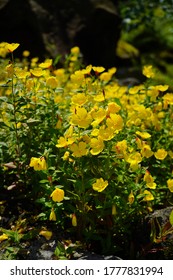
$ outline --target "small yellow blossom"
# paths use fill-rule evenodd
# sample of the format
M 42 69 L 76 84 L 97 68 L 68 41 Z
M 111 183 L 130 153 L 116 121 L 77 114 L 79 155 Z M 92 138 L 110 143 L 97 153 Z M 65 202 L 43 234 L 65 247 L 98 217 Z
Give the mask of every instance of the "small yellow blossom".
M 57 77 L 51 76 L 49 77 L 48 77 L 46 81 L 46 85 L 53 89 L 54 89 L 58 86 L 58 82 L 56 78 Z
M 41 230 L 39 233 L 39 235 L 41 235 L 45 237 L 47 239 L 45 240 L 50 240 L 52 236 L 52 231 L 45 230 Z
M 7 43 L 6 47 L 10 53 L 11 52 L 12 52 L 18 48 L 20 44 L 16 43 L 10 43 L 12 44 L 8 43 Z
M 1 235 L 0 236 L 0 242 L 4 241 L 4 240 L 8 239 L 8 235 L 4 233 Z
M 90 145 L 91 148 L 90 153 L 93 155 L 97 155 L 102 152 L 104 148 L 104 144 L 103 140 L 99 135 L 98 138 L 91 138 Z
M 101 192 L 108 186 L 108 182 L 106 179 L 104 182 L 103 178 L 99 178 L 101 179 L 97 179 L 96 181 L 92 186 L 95 191 Z
M 129 204 L 133 204 L 135 198 L 133 192 L 134 191 L 131 191 L 128 197 L 128 200 Z
M 75 55 L 79 55 L 80 51 L 80 48 L 77 46 L 73 46 L 75 47 L 72 47 L 70 51 L 71 53 L 71 54 Z
M 104 71 L 105 69 L 105 68 L 101 66 L 96 66 L 98 67 L 94 66 L 92 68 L 96 73 L 100 73 Z
M 109 116 L 110 113 L 114 114 L 120 111 L 121 107 L 116 103 L 114 102 L 110 102 L 108 105 L 107 113 Z
M 81 128 L 86 128 L 91 124 L 92 120 L 91 114 L 87 112 L 87 110 L 83 107 L 77 107 L 79 108 L 75 108 L 75 111 L 73 115 L 72 113 L 71 120 L 71 124 L 76 125 Z
M 112 206 L 112 214 L 114 217 L 117 213 L 116 205 L 114 203 Z
M 64 161 L 68 160 L 70 155 L 69 151 L 66 151 L 62 157 L 62 158 Z
M 41 77 L 44 73 L 44 71 L 40 68 L 36 68 L 34 69 L 30 69 L 30 73 L 34 76 L 37 77 Z
M 31 53 L 27 50 L 24 50 L 22 54 L 24 57 L 28 57 L 30 54 Z
M 58 140 L 58 144 L 56 144 L 57 149 L 58 148 L 62 148 L 70 145 L 74 143 L 76 139 L 73 137 L 65 138 L 67 137 L 60 137 Z
M 143 179 L 146 183 L 146 186 L 151 189 L 155 189 L 156 187 L 156 182 L 155 184 L 154 180 L 149 171 L 146 171 L 146 172 Z
M 154 197 L 150 191 L 146 190 L 142 193 L 145 195 L 145 196 L 143 200 L 146 201 L 150 201 L 154 200 Z
M 172 191 L 173 193 L 173 179 L 168 179 L 167 181 L 167 185 L 171 193 Z
M 108 127 L 110 127 L 114 129 L 114 131 L 118 131 L 117 132 L 121 130 L 122 130 L 123 126 L 123 120 L 121 116 L 115 113 L 115 114 L 110 113 L 110 117 L 107 118 L 106 122 Z
M 136 171 L 139 167 L 138 165 L 142 160 L 141 154 L 139 152 L 135 152 L 130 154 L 126 156 L 125 155 L 125 159 L 129 164 L 130 162 L 130 168 L 133 170 L 131 171 Z
M 32 157 L 30 161 L 30 167 L 33 167 L 35 171 L 46 170 L 47 168 L 47 166 L 46 161 L 44 157 L 36 158 L 37 157 Z
M 162 148 L 163 149 L 158 149 L 154 154 L 155 158 L 159 160 L 164 160 L 166 158 L 167 154 L 168 154 L 166 150 Z
M 117 142 L 118 143 L 114 146 L 113 146 L 112 150 L 116 152 L 118 156 L 119 154 L 120 158 L 122 155 L 122 157 L 126 154 L 127 148 L 127 140 L 124 140 Z
M 56 215 L 53 208 L 52 207 L 51 212 L 49 218 L 50 221 L 56 221 Z
M 81 93 L 79 93 L 74 95 L 73 95 L 72 99 L 72 103 L 76 105 L 81 106 L 85 104 L 88 100 L 88 98 L 85 94 Z
M 144 132 L 136 131 L 137 132 L 135 133 L 143 139 L 147 139 L 151 137 L 151 134 L 147 133 L 149 132 L 146 132 L 142 131 Z
M 42 68 L 47 68 L 51 67 L 52 63 L 52 59 L 46 59 L 45 61 L 39 64 L 39 67 Z
M 72 226 L 76 227 L 77 225 L 77 218 L 75 214 L 72 214 Z
M 148 144 L 144 144 L 142 145 L 141 154 L 142 156 L 147 158 L 151 157 L 154 153 L 152 152 L 151 148 Z
M 72 155 L 75 157 L 81 157 L 87 155 L 88 152 L 87 145 L 85 142 L 82 141 L 78 143 L 79 144 L 74 143 L 70 146 L 70 150 L 74 153 Z
M 63 201 L 64 197 L 64 190 L 60 189 L 61 188 L 56 188 L 51 194 L 50 196 L 54 202 L 59 202 Z
M 144 65 L 143 72 L 142 70 L 143 75 L 147 77 L 148 78 L 153 78 L 155 75 L 153 71 L 153 66 L 151 65 L 146 65 L 145 67 Z

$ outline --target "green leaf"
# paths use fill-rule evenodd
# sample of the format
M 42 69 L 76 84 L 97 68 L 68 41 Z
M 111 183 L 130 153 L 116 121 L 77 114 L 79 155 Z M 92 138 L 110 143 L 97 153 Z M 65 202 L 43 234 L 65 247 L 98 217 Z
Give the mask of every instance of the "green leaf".
M 170 224 L 173 226 L 173 210 L 172 210 L 169 217 Z

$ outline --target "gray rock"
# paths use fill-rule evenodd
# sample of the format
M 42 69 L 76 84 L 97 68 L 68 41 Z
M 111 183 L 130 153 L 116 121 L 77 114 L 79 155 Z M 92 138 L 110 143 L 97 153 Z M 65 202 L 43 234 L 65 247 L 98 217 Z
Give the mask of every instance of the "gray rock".
M 17 42 L 21 44 L 19 49 L 14 53 L 16 54 L 23 50 L 27 49 L 31 52 L 31 56 L 37 56 L 42 59 L 46 56 L 54 57 L 58 54 L 66 55 L 72 46 L 77 45 L 80 47 L 86 61 L 95 65 L 112 66 L 115 60 L 115 50 L 117 41 L 120 35 L 120 19 L 117 12 L 116 1 L 106 0 L 65 0 L 24 0 L 0 0 L 0 27 L 1 25 L 0 41 Z

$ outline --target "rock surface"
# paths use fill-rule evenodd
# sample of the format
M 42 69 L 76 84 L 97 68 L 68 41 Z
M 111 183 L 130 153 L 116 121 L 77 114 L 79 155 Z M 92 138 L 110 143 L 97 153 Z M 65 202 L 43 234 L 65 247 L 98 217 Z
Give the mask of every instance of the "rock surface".
M 28 49 L 30 51 L 32 56 L 38 56 L 39 58 L 43 58 L 47 55 L 48 56 L 54 57 L 58 54 L 64 55 L 68 53 L 70 48 L 75 45 L 79 46 L 87 63 L 91 63 L 97 65 L 110 66 L 114 65 L 115 59 L 115 52 L 116 44 L 120 34 L 120 19 L 118 15 L 116 1 L 106 0 L 73 0 L 69 1 L 59 0 L 14 0 L 0 0 L 0 22 L 1 28 L 0 41 L 17 42 L 21 44 L 20 50 Z

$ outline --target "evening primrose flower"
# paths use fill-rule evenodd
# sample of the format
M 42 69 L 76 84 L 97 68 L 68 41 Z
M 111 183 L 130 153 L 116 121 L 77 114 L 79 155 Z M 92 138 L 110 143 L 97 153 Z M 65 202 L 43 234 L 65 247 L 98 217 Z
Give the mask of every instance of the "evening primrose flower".
M 64 197 L 64 190 L 60 189 L 61 188 L 56 188 L 51 194 L 50 196 L 54 202 L 59 202 L 63 201 Z
M 34 76 L 38 78 L 39 77 L 41 77 L 44 73 L 44 71 L 40 68 L 36 68 L 34 69 L 30 69 L 30 73 Z
M 164 160 L 165 159 L 167 155 L 167 151 L 165 149 L 161 148 L 162 149 L 158 149 L 154 154 L 155 158 L 159 160 Z
M 46 81 L 46 85 L 53 89 L 54 89 L 58 86 L 58 82 L 56 78 L 57 77 L 51 76 L 49 77 L 48 77 Z
M 8 235 L 4 233 L 1 235 L 0 236 L 0 243 L 5 240 L 8 239 Z
M 105 69 L 104 67 L 100 66 L 93 66 L 92 68 L 98 75 L 98 73 L 102 73 Z
M 41 230 L 39 233 L 39 235 L 41 235 L 45 237 L 47 239 L 45 240 L 50 240 L 52 236 L 52 231 L 45 230 Z
M 81 93 L 80 93 L 73 95 L 73 96 L 71 100 L 73 104 L 80 106 L 84 105 L 88 100 L 88 98 L 85 94 Z
M 91 138 L 90 145 L 91 148 L 90 153 L 93 155 L 97 155 L 102 152 L 104 148 L 104 144 L 103 140 L 99 135 L 98 138 Z
M 145 196 L 143 200 L 146 201 L 150 201 L 154 200 L 154 197 L 150 191 L 146 190 L 142 193 L 145 195 Z
M 49 218 L 50 221 L 56 221 L 56 215 L 53 208 L 52 207 L 51 212 Z
M 141 154 L 139 152 L 135 152 L 131 154 L 130 154 L 126 156 L 125 155 L 125 159 L 129 164 L 130 162 L 130 168 L 133 170 L 131 171 L 135 171 L 137 170 L 139 166 L 138 165 L 142 160 Z
M 75 214 L 73 213 L 71 217 L 72 217 L 72 226 L 76 227 L 77 225 L 77 218 Z
M 87 155 L 88 152 L 87 145 L 85 142 L 82 141 L 78 143 L 79 144 L 74 143 L 70 146 L 70 150 L 74 153 L 72 155 L 75 157 L 81 157 Z
M 151 134 L 147 133 L 149 132 L 142 131 L 144 132 L 136 131 L 136 134 L 142 138 L 143 139 L 147 139 L 151 137 Z
M 154 153 L 152 152 L 151 148 L 148 144 L 144 144 L 142 145 L 141 154 L 142 156 L 147 158 L 151 157 Z
M 58 139 L 58 143 L 56 145 L 57 148 L 61 148 L 66 147 L 74 143 L 76 139 L 74 138 L 76 137 L 72 137 L 66 138 L 68 137 L 62 137 L 62 136 Z
M 8 50 L 8 51 L 12 53 L 13 51 L 17 49 L 20 45 L 19 43 L 10 43 L 12 44 L 8 43 L 7 43 L 6 47 Z
M 108 182 L 106 179 L 104 182 L 103 178 L 99 178 L 101 179 L 97 179 L 96 181 L 92 186 L 95 191 L 101 192 L 108 186 Z
M 143 72 L 142 70 L 143 75 L 147 77 L 148 78 L 153 78 L 155 75 L 153 70 L 153 66 L 151 65 L 147 65 L 143 67 Z
M 156 187 L 156 182 L 155 184 L 154 179 L 148 170 L 147 170 L 145 174 L 143 179 L 146 183 L 146 186 L 151 189 L 155 189 Z
M 127 140 L 124 139 L 124 140 L 117 142 L 117 143 L 114 147 L 113 145 L 112 151 L 114 151 L 120 156 L 124 156 L 126 154 L 127 148 Z
M 133 192 L 134 191 L 131 191 L 128 197 L 128 200 L 129 204 L 133 204 L 135 198 Z
M 47 168 L 47 166 L 46 161 L 44 157 L 36 158 L 37 157 L 32 157 L 30 161 L 30 162 L 29 166 L 34 168 L 35 171 L 46 170 Z
M 114 131 L 118 132 L 118 131 L 122 130 L 123 126 L 123 120 L 121 116 L 120 115 L 115 113 L 115 114 L 110 113 L 110 114 L 106 121 L 108 127 L 110 127 L 114 129 Z
M 46 59 L 45 61 L 39 64 L 39 67 L 42 68 L 50 68 L 52 65 L 52 59 Z
M 173 193 L 173 179 L 168 179 L 167 181 L 167 185 L 171 193 L 172 191 Z
M 110 102 L 108 105 L 107 111 L 107 115 L 111 114 L 110 113 L 114 114 L 119 112 L 121 108 L 116 102 Z
M 71 115 L 71 124 L 76 125 L 81 128 L 86 128 L 91 124 L 92 120 L 91 114 L 87 112 L 87 110 L 83 107 L 77 107 L 79 108 L 75 108 L 75 110 L 74 114 Z

